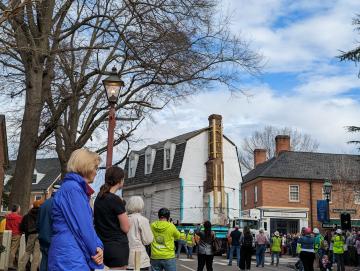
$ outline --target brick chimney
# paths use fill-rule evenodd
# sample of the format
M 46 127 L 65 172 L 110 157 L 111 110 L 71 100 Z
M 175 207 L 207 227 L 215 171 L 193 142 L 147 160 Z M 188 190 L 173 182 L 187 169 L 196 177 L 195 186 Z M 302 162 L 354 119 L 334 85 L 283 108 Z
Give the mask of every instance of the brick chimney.
M 256 166 L 258 165 L 265 162 L 266 160 L 266 150 L 264 149 L 255 149 L 254 152 L 254 168 L 258 167 Z
M 286 135 L 278 135 L 275 137 L 276 145 L 276 156 L 278 156 L 281 152 L 286 151 L 290 151 L 290 136 Z

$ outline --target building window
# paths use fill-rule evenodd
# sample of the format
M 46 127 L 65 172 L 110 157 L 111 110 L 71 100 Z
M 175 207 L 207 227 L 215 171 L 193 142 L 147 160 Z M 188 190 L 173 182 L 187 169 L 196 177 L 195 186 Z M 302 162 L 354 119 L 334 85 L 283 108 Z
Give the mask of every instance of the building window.
M 32 184 L 36 184 L 37 182 L 37 176 L 38 175 L 34 174 L 32 176 Z
M 135 171 L 135 159 L 131 158 L 133 159 L 130 159 L 129 164 L 129 177 L 134 177 L 135 173 L 134 175 Z
M 257 203 L 258 199 L 258 189 L 256 185 L 254 188 L 254 202 Z
M 289 201 L 292 202 L 299 202 L 299 185 L 290 185 L 289 188 Z
M 244 205 L 247 205 L 247 192 L 245 189 L 244 194 Z
M 151 172 L 151 159 L 152 161 L 151 157 L 151 153 L 147 153 L 149 154 L 146 154 L 145 158 L 146 162 L 146 169 L 145 173 L 148 174 L 152 173 Z
M 43 199 L 42 198 L 42 196 L 40 195 L 35 195 L 35 201 Z
M 165 148 L 164 151 L 164 157 L 165 161 L 164 159 L 165 164 L 164 165 L 164 169 L 170 169 L 171 167 L 171 152 L 170 148 Z
M 354 191 L 354 203 L 356 204 L 360 204 L 360 191 L 356 191 L 355 193 Z

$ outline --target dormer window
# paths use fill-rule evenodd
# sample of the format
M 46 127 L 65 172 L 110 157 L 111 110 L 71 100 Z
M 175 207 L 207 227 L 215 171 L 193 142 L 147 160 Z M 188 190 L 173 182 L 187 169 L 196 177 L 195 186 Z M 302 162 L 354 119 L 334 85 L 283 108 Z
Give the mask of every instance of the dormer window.
M 145 157 L 146 163 L 146 174 L 150 174 L 151 172 L 151 153 L 147 154 L 146 155 L 146 159 Z
M 175 144 L 169 141 L 170 142 L 165 143 L 164 148 L 164 170 L 171 169 L 175 152 L 176 146 Z
M 129 162 L 128 177 L 130 178 L 135 177 L 138 160 L 138 156 L 139 158 L 138 154 L 131 153 L 129 157 Z
M 169 169 L 171 166 L 171 161 L 170 148 L 166 148 L 164 149 L 165 159 L 165 169 Z
M 152 171 L 153 165 L 155 158 L 156 150 L 149 147 L 149 148 L 146 149 L 145 154 L 145 174 L 150 174 Z

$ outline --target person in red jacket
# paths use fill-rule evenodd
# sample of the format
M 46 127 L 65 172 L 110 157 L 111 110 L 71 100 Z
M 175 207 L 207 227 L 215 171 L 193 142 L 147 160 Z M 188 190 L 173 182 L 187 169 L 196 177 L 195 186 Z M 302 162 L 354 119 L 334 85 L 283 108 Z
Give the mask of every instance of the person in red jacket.
M 22 220 L 22 216 L 20 214 L 20 207 L 17 203 L 12 206 L 11 213 L 10 212 L 7 216 L 6 214 L 6 230 L 11 230 L 12 232 L 11 246 L 10 250 L 9 263 L 9 268 L 14 268 L 14 262 L 20 243 L 21 236 L 22 234 L 20 230 L 20 225 Z

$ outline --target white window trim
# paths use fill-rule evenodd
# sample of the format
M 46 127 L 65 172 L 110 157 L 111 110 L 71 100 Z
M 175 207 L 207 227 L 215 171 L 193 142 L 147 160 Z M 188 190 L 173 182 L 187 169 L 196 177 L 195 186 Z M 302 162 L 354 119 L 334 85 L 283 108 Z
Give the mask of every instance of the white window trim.
M 169 141 L 165 143 L 164 148 L 164 158 L 163 169 L 166 170 L 171 169 L 172 167 L 173 162 L 176 148 L 176 144 L 173 143 Z M 166 165 L 166 150 L 170 150 L 170 165 L 168 168 Z
M 289 202 L 300 202 L 300 186 L 298 185 L 289 185 Z M 291 187 L 297 187 L 298 189 L 297 194 L 298 192 L 298 199 L 296 200 L 292 200 L 291 197 Z
M 247 190 L 244 190 L 244 205 L 247 205 Z
M 149 147 L 149 148 L 146 149 L 145 154 L 145 164 L 144 171 L 145 175 L 151 174 L 152 172 L 154 161 L 156 153 L 156 150 Z M 148 157 L 150 155 L 150 169 L 151 170 L 147 171 Z
M 360 205 L 360 192 L 356 192 L 355 190 L 354 195 L 354 204 L 359 205 Z
M 137 166 L 139 158 L 139 155 L 134 153 L 131 153 L 129 157 L 129 167 L 128 178 L 130 178 L 135 177 L 136 173 Z M 132 170 L 131 167 L 131 166 L 133 166 Z
M 254 202 L 257 203 L 258 201 L 258 187 L 256 186 L 254 186 Z

